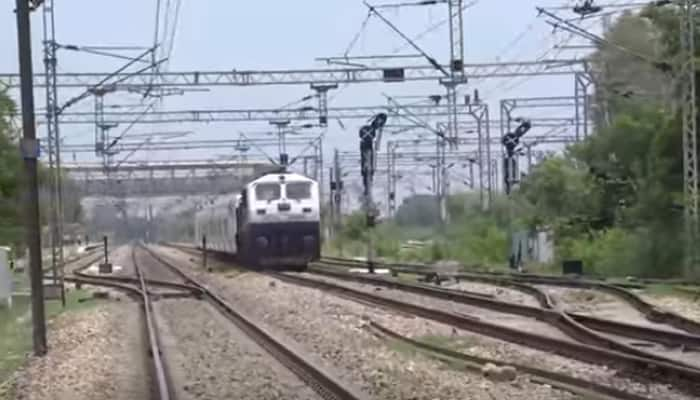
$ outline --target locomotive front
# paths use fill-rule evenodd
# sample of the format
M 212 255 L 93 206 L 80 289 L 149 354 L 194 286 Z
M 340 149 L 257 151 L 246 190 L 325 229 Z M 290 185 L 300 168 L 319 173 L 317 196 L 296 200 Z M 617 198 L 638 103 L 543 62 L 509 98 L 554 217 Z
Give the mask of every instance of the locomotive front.
M 267 174 L 248 184 L 241 197 L 239 217 L 239 254 L 245 262 L 251 265 L 269 268 L 285 268 L 304 269 L 309 262 L 319 259 L 321 250 L 320 237 L 320 203 L 318 182 L 302 175 L 290 173 Z

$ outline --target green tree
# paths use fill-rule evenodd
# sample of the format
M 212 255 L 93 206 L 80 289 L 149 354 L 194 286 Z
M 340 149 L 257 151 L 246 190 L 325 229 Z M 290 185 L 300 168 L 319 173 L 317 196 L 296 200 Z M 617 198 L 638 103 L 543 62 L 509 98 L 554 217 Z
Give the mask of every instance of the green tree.
M 559 257 L 580 257 L 598 272 L 624 274 L 632 273 L 653 276 L 670 276 L 678 273 L 682 255 L 682 213 L 680 209 L 683 189 L 681 128 L 677 101 L 681 82 L 674 78 L 679 66 L 679 23 L 677 10 L 666 7 L 649 7 L 639 14 L 628 13 L 619 18 L 605 36 L 614 46 L 601 46 L 592 57 L 596 88 L 594 117 L 596 124 L 595 134 L 583 142 L 570 147 L 564 156 L 548 160 L 533 171 L 523 184 L 519 196 L 532 206 L 531 225 L 546 222 L 556 230 Z
M 22 161 L 17 149 L 16 138 L 17 133 L 13 126 L 13 120 L 16 114 L 16 108 L 14 103 L 5 91 L 0 91 L 0 244 L 13 246 L 20 249 L 23 237 L 21 226 L 20 207 Z

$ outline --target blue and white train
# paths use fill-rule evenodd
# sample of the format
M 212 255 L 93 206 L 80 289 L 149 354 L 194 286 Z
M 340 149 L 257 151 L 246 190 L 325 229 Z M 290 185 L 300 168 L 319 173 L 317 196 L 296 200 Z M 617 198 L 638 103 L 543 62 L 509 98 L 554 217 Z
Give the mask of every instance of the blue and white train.
M 201 210 L 195 216 L 195 243 L 200 246 L 205 235 L 208 249 L 236 255 L 239 261 L 251 267 L 278 269 L 305 269 L 308 263 L 319 259 L 321 250 L 320 217 L 320 199 L 318 182 L 300 174 L 284 172 L 266 174 L 248 183 L 240 194 L 228 196 Z

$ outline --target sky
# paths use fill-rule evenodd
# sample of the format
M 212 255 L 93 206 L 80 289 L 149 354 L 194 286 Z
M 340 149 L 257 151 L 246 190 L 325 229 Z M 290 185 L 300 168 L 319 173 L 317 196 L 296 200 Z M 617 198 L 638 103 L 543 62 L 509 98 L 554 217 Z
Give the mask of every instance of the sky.
M 362 0 L 306 0 L 288 1 L 182 0 L 170 57 L 163 69 L 168 71 L 252 69 L 265 70 L 318 68 L 326 65 L 314 58 L 343 55 L 369 13 Z M 555 32 L 536 11 L 535 6 L 573 5 L 575 0 L 478 0 L 464 12 L 465 62 L 526 61 L 541 58 L 574 58 L 583 54 L 580 50 L 553 50 L 552 45 L 570 37 L 566 32 Z M 173 28 L 175 0 L 122 0 L 118 1 L 55 0 L 56 38 L 60 44 L 86 46 L 151 46 L 154 42 L 156 4 L 171 5 L 167 25 Z M 167 97 L 155 107 L 161 110 L 223 108 L 276 108 L 312 93 L 307 86 L 228 87 Z M 573 96 L 573 76 L 554 77 L 471 80 L 460 88 L 460 97 L 476 89 L 491 108 L 492 119 L 498 118 L 498 102 L 506 97 Z M 383 92 L 393 96 L 422 96 L 445 93 L 437 82 L 394 84 L 358 84 L 330 92 L 331 106 L 384 105 Z M 235 139 L 242 132 L 270 131 L 269 123 L 242 123 L 138 125 L 129 134 L 183 130 L 192 131 L 188 139 Z M 402 48 L 401 54 L 414 53 L 401 38 L 375 16 L 368 20 L 349 55 L 391 54 Z M 385 10 L 381 12 L 410 38 L 447 17 L 447 4 Z M 4 54 L 0 59 L 0 72 L 16 72 L 18 68 L 14 0 L 0 2 L 0 48 Z M 58 54 L 59 72 L 113 71 L 125 62 L 121 60 L 61 49 Z M 354 152 L 358 146 L 356 131 L 364 121 L 344 121 L 345 130 L 332 121 L 325 133 L 324 150 L 327 161 L 333 148 Z M 449 61 L 449 33 L 446 25 L 416 41 L 425 52 L 445 64 Z M 132 160 L 183 159 L 206 159 L 233 154 L 233 148 L 216 151 L 140 152 L 132 156 Z M 60 130 L 66 144 L 94 143 L 94 127 L 87 125 L 64 125 Z M 34 72 L 43 72 L 41 12 L 32 15 Z M 107 100 L 107 104 L 138 105 L 143 101 L 137 95 L 115 94 Z M 527 110 L 526 117 L 572 116 L 574 110 L 542 110 Z M 94 102 L 89 98 L 72 107 L 70 111 L 92 111 Z M 39 108 L 45 105 L 45 93 L 37 89 L 35 102 Z M 60 89 L 59 97 L 64 101 L 75 95 L 77 91 Z M 581 25 L 599 31 L 600 20 L 583 21 Z M 93 154 L 77 154 L 78 161 L 96 161 Z M 563 17 L 574 17 L 570 10 L 557 11 Z M 583 44 L 582 39 L 573 38 L 567 44 Z M 164 29 L 166 17 L 161 13 L 160 28 Z M 430 184 L 428 175 L 417 187 Z M 169 39 L 161 48 L 170 48 Z

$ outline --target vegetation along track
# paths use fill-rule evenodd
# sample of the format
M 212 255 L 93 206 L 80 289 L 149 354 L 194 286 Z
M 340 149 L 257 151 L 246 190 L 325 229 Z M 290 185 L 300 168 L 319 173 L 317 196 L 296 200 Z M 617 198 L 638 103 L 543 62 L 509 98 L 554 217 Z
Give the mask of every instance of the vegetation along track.
M 363 302 L 447 324 L 457 328 L 482 334 L 529 347 L 550 352 L 594 364 L 603 365 L 636 375 L 643 375 L 650 379 L 673 384 L 696 393 L 700 390 L 696 385 L 700 378 L 700 370 L 676 363 L 585 344 L 544 336 L 467 317 L 450 312 L 395 300 L 387 297 L 309 277 L 285 273 L 270 273 L 271 276 L 286 282 L 323 290 L 357 301 Z
M 189 284 L 200 289 L 202 293 L 202 298 L 211 304 L 259 345 L 294 373 L 322 397 L 326 399 L 349 400 L 358 400 L 367 398 L 355 389 L 350 388 L 317 366 L 290 344 L 286 343 L 280 339 L 274 337 L 268 329 L 261 326 L 234 308 L 221 298 L 176 266 L 148 248 L 143 247 L 147 253 L 181 277 Z
M 633 292 L 616 284 L 612 284 L 607 282 L 542 275 L 513 273 L 490 273 L 465 273 L 447 274 L 443 276 L 459 279 L 474 280 L 499 284 L 508 284 L 512 287 L 517 289 L 519 284 L 539 284 L 601 291 L 612 295 L 628 303 L 645 316 L 649 321 L 670 326 L 700 336 L 700 323 L 666 310 L 662 310 L 645 301 Z M 396 271 L 421 275 L 439 275 L 436 271 L 427 265 L 411 265 L 376 263 L 378 267 L 386 267 Z M 367 266 L 366 262 L 339 258 L 330 257 L 322 259 L 323 263 L 330 265 L 347 267 L 358 266 Z M 537 293 L 529 292 L 534 295 L 542 302 Z

